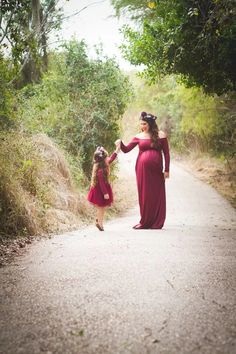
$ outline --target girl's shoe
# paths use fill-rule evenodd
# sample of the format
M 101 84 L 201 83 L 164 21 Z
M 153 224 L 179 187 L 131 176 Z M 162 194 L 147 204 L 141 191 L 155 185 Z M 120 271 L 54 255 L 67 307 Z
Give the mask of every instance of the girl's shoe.
M 104 231 L 104 228 L 98 223 L 98 219 L 96 219 L 96 223 L 95 224 L 97 228 L 101 231 Z

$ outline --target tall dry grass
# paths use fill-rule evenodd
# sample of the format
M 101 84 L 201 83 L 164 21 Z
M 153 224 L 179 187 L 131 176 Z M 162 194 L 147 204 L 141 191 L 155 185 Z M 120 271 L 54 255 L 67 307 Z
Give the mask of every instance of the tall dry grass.
M 236 207 L 236 160 L 232 159 L 229 163 L 226 159 L 221 159 L 205 154 L 196 151 L 192 151 L 189 155 L 179 155 L 175 153 L 175 158 L 181 165 L 198 178 L 207 183 L 211 185 L 224 197 L 230 202 L 233 207 Z
M 75 185 L 71 172 L 71 168 L 68 163 L 64 153 L 49 137 L 44 134 L 39 134 L 31 136 L 25 134 L 13 132 L 0 136 L 0 236 L 4 239 L 24 235 L 26 236 L 62 232 L 77 228 L 84 224 L 93 223 L 96 211 L 88 202 L 86 198 L 89 187 L 89 182 L 87 187 Z M 119 170 L 115 168 L 112 182 L 114 193 L 114 202 L 111 208 L 106 213 L 108 218 L 122 213 L 137 204 L 137 195 L 135 179 L 124 176 L 115 177 Z M 80 170 L 78 161 L 77 171 Z
M 76 189 L 73 183 L 69 167 L 63 153 L 54 142 L 45 135 L 41 134 L 32 136 L 32 137 L 19 133 L 9 133 L 0 136 L 0 235 L 11 235 L 26 234 L 34 235 L 49 232 L 57 232 L 66 230 L 77 227 L 82 223 L 84 219 L 88 219 L 91 213 L 91 207 L 87 204 L 86 199 L 84 194 Z

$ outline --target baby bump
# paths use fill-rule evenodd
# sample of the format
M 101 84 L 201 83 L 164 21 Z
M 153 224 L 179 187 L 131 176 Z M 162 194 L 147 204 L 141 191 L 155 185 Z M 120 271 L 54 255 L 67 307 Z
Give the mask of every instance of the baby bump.
M 140 167 L 150 170 L 155 170 L 159 169 L 162 170 L 162 156 L 161 152 L 153 149 L 154 150 L 147 150 L 140 153 L 138 157 L 137 163 L 139 166 Z

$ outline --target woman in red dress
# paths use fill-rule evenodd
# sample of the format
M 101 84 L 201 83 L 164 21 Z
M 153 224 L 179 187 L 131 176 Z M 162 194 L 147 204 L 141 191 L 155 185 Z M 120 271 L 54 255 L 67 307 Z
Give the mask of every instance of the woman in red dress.
M 119 146 L 124 153 L 128 153 L 130 151 L 137 145 L 139 146 L 139 152 L 136 163 L 136 174 L 139 202 L 141 219 L 139 223 L 132 228 L 137 229 L 162 229 L 165 221 L 166 215 L 165 179 L 169 177 L 169 164 L 170 160 L 168 142 L 166 135 L 163 132 L 159 131 L 156 122 L 156 116 L 142 112 L 140 117 L 141 133 L 135 136 L 127 146 L 120 140 L 116 141 L 116 145 Z M 165 163 L 164 172 L 163 170 L 163 154 L 164 156 Z
M 111 205 L 113 201 L 113 195 L 111 186 L 109 182 L 109 176 L 110 170 L 109 166 L 116 158 L 119 151 L 119 146 L 113 153 L 109 158 L 107 151 L 102 147 L 97 147 L 97 148 L 94 154 L 93 167 L 91 182 L 90 190 L 89 190 L 87 198 L 89 202 L 93 204 L 97 209 L 96 226 L 100 231 L 104 231 L 103 224 L 103 220 L 106 207 Z

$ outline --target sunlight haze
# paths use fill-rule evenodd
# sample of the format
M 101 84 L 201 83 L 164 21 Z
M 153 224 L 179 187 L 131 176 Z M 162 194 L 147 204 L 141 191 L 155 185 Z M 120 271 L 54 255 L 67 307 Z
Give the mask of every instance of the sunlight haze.
M 73 36 L 78 40 L 84 39 L 88 46 L 90 56 L 94 54 L 93 45 L 98 45 L 102 43 L 105 54 L 109 57 L 114 57 L 122 69 L 127 70 L 131 70 L 135 68 L 127 60 L 123 59 L 119 47 L 122 43 L 123 37 L 119 30 L 125 22 L 122 20 L 118 20 L 114 15 L 115 11 L 111 5 L 109 0 L 101 1 L 71 0 L 69 1 L 62 0 L 58 3 L 63 7 L 64 12 L 64 16 L 71 16 L 63 21 L 62 29 L 61 29 L 59 37 L 61 39 L 70 40 Z M 81 10 L 82 10 L 79 14 L 72 16 L 71 15 Z M 88 8 L 82 9 L 87 6 Z

